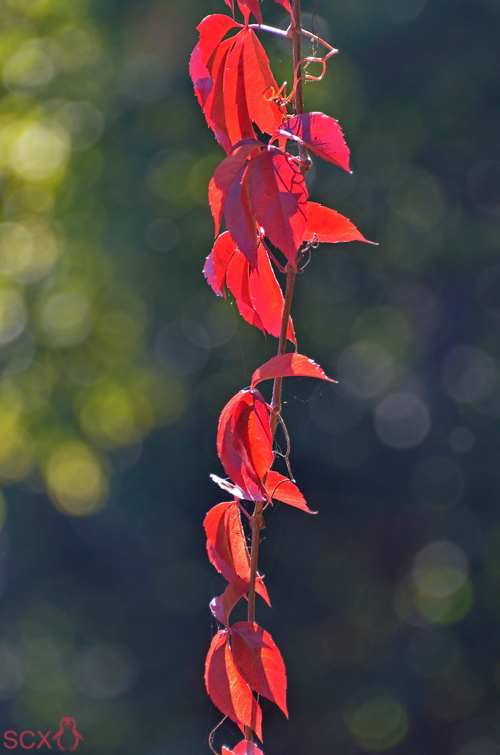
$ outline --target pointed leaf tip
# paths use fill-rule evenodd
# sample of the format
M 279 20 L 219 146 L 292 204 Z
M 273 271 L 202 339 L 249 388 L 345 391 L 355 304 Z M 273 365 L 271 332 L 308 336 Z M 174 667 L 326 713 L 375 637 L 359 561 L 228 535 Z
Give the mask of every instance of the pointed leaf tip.
M 260 740 L 262 740 L 262 712 L 247 683 L 238 670 L 234 660 L 232 650 L 228 642 L 228 634 L 227 630 L 217 632 L 213 639 L 206 659 L 205 674 L 206 689 L 212 701 L 221 712 L 235 722 L 243 732 L 245 726 L 251 727 L 256 733 Z
M 231 627 L 230 632 L 234 661 L 238 670 L 252 689 L 278 705 L 287 717 L 286 692 L 287 684 L 285 666 L 281 655 L 270 634 L 254 622 L 238 622 Z
M 308 202 L 308 217 L 306 229 L 303 240 L 307 242 L 315 240 L 320 243 L 334 243 L 354 241 L 355 240 L 376 245 L 375 243 L 365 239 L 351 221 L 336 211 L 314 202 Z
M 292 10 L 290 4 L 290 0 L 275 0 L 277 3 L 281 5 L 292 15 Z
M 266 481 L 266 486 L 270 497 L 287 504 L 300 509 L 310 514 L 317 514 L 318 512 L 309 509 L 305 499 L 296 485 L 286 477 L 274 471 L 270 471 L 267 476 Z
M 350 173 L 349 162 L 350 151 L 346 145 L 342 131 L 337 121 L 331 117 L 319 112 L 314 112 L 294 116 L 279 128 L 279 133 L 287 132 L 298 138 L 313 152 L 324 159 L 335 164 Z
M 252 377 L 252 390 L 260 382 L 264 380 L 294 376 L 315 377 L 335 383 L 338 382 L 326 376 L 322 368 L 306 356 L 295 353 L 288 353 L 290 354 L 279 355 L 271 359 L 255 371 Z

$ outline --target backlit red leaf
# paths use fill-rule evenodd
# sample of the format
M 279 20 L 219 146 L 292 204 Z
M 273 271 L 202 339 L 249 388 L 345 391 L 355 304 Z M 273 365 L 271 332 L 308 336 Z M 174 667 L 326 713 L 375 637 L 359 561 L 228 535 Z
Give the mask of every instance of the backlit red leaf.
M 250 271 L 249 290 L 254 309 L 259 316 L 263 326 L 263 330 L 276 337 L 280 335 L 284 301 L 282 292 L 275 275 L 265 248 L 261 243 L 257 253 L 258 259 L 257 267 Z M 295 336 L 292 322 L 290 318 L 286 337 L 296 344 Z
M 231 144 L 227 135 L 210 117 L 208 113 L 213 96 L 212 92 L 214 82 L 207 68 L 203 62 L 200 48 L 197 44 L 191 56 L 189 69 L 193 83 L 196 96 L 205 116 L 208 126 L 213 130 L 217 140 L 226 152 L 230 152 Z
M 257 266 L 253 269 L 246 259 L 237 248 L 229 233 L 225 232 L 216 241 L 212 251 L 206 261 L 203 271 L 208 282 L 216 294 L 225 296 L 225 285 L 229 289 L 235 298 L 240 313 L 247 322 L 272 335 L 279 338 L 284 302 L 282 292 L 274 273 L 264 246 L 260 245 L 257 252 Z M 292 323 L 290 319 L 287 335 L 292 342 L 296 343 Z
M 248 740 L 242 740 L 232 751 L 225 747 L 222 748 L 222 755 L 265 755 L 262 751 L 255 743 Z
M 265 146 L 255 139 L 248 139 L 239 144 L 234 145 L 227 157 L 224 160 L 216 169 L 209 185 L 209 201 L 215 225 L 215 235 L 218 235 L 226 198 L 232 184 L 249 158 L 257 153 L 257 148 Z
M 280 131 L 289 133 L 297 137 L 304 142 L 309 149 L 324 159 L 336 164 L 349 172 L 349 158 L 350 152 L 345 143 L 342 131 L 336 120 L 319 112 L 314 112 L 295 116 L 290 119 L 281 127 Z
M 245 19 L 245 24 L 248 24 L 250 14 L 252 13 L 260 25 L 262 22 L 262 17 L 259 5 L 259 0 L 238 0 L 238 5 Z
M 233 182 L 228 192 L 224 206 L 224 212 L 227 228 L 239 249 L 253 266 L 257 266 L 257 253 L 258 239 L 256 223 L 251 209 L 245 200 L 247 192 L 245 182 L 247 171 L 254 171 L 256 158 L 252 158 L 249 163 L 242 168 Z
M 273 463 L 272 440 L 270 425 L 270 410 L 260 393 L 256 390 L 241 391 L 227 403 L 220 415 L 217 438 L 217 450 L 227 475 L 245 492 L 250 500 L 258 500 L 267 494 L 262 480 Z
M 250 264 L 243 254 L 238 250 L 229 264 L 226 279 L 227 286 L 235 298 L 238 309 L 243 318 L 252 325 L 265 332 L 264 326 L 260 316 L 256 310 L 250 292 L 251 268 Z
M 323 370 L 312 360 L 305 356 L 295 353 L 288 353 L 290 354 L 279 355 L 271 359 L 255 371 L 252 377 L 252 389 L 260 382 L 272 378 L 294 376 L 305 376 L 318 378 L 332 382 L 337 382 L 327 377 Z
M 308 217 L 306 231 L 304 235 L 304 241 L 311 241 L 315 240 L 319 242 L 329 243 L 346 242 L 356 240 L 372 244 L 375 243 L 365 239 L 350 220 L 332 209 L 323 206 L 314 202 L 308 202 Z
M 213 598 L 210 604 L 211 612 L 218 621 L 228 627 L 229 623 L 229 617 L 232 610 L 239 601 L 247 592 L 249 588 L 249 581 L 238 578 L 229 583 L 224 592 L 221 596 Z
M 242 676 L 253 690 L 276 703 L 287 716 L 286 695 L 287 684 L 285 667 L 281 655 L 270 634 L 255 623 L 251 622 L 238 622 L 232 626 L 230 630 L 234 662 Z
M 245 726 L 251 727 L 262 741 L 262 714 L 259 706 L 252 694 L 248 685 L 241 675 L 236 666 L 228 640 L 228 634 L 225 630 L 217 633 L 213 639 L 206 659 L 205 676 L 206 689 L 212 701 L 221 712 L 235 722 L 243 732 Z
M 275 1 L 284 7 L 285 7 L 287 11 L 291 14 L 292 14 L 292 10 L 290 5 L 290 1 L 288 0 L 277 0 Z
M 207 67 L 214 52 L 228 31 L 234 28 L 242 28 L 241 24 L 234 21 L 231 17 L 224 14 L 214 14 L 205 17 L 197 27 L 200 36 L 199 45 L 201 50 L 203 61 Z
M 246 29 L 234 38 L 234 43 L 227 57 L 224 74 L 224 112 L 227 131 L 232 144 L 237 144 L 241 139 L 256 137 L 249 114 L 247 103 L 247 95 L 245 87 L 244 62 L 244 47 L 247 31 Z
M 307 191 L 304 179 L 298 167 L 288 155 L 275 147 L 271 147 L 257 156 L 253 173 L 250 193 L 253 212 L 258 222 L 272 243 L 283 252 L 291 264 L 295 267 L 297 250 L 302 242 L 307 223 Z
M 224 79 L 228 56 L 234 44 L 234 39 L 228 39 L 220 43 L 214 52 L 207 67 L 213 80 L 213 87 L 207 100 L 204 111 L 207 118 L 207 122 L 211 121 L 230 143 L 231 147 L 233 143 L 229 137 L 226 121 Z M 225 147 L 226 151 L 230 151 Z
M 248 582 L 250 578 L 250 557 L 246 543 L 238 507 L 235 502 L 217 504 L 207 514 L 204 521 L 204 526 L 207 538 L 207 548 L 209 560 L 228 582 L 235 582 L 238 578 Z M 270 605 L 269 597 L 260 575 L 256 584 L 256 590 L 266 602 Z
M 226 274 L 229 263 L 234 255 L 237 251 L 237 246 L 227 231 L 218 237 L 211 252 L 206 261 L 203 272 L 209 284 L 215 293 L 220 296 L 225 296 Z
M 274 471 L 269 471 L 266 480 L 266 485 L 269 495 L 273 498 L 311 514 L 317 513 L 310 510 L 303 496 L 295 484 L 286 477 Z
M 241 33 L 244 40 L 244 73 L 246 101 L 250 118 L 257 125 L 262 133 L 273 134 L 280 125 L 283 119 L 280 109 L 270 98 L 279 88 L 272 74 L 267 56 L 259 40 L 251 29 L 247 29 Z
M 213 82 L 209 72 L 202 58 L 202 52 L 198 43 L 194 49 L 190 58 L 189 69 L 190 75 L 194 85 L 196 95 L 201 108 L 204 109 L 208 96 L 213 86 Z

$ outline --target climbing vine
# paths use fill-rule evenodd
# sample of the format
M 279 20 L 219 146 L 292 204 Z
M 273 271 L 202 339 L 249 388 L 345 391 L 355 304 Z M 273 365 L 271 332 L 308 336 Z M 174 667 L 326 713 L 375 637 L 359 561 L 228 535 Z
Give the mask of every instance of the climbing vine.
M 225 592 L 211 601 L 210 609 L 221 627 L 212 640 L 206 661 L 205 680 L 208 693 L 220 712 L 239 726 L 244 738 L 232 751 L 223 746 L 221 755 L 262 755 L 262 751 L 254 742 L 254 735 L 263 742 L 260 696 L 270 699 L 288 716 L 286 701 L 286 674 L 283 659 L 271 635 L 255 621 L 256 593 L 269 604 L 267 589 L 258 570 L 259 541 L 266 508 L 276 500 L 313 514 L 292 477 L 286 453 L 288 477 L 272 469 L 275 460 L 274 437 L 279 421 L 288 436 L 281 414 L 281 394 L 283 377 L 308 376 L 331 381 L 314 361 L 299 353 L 290 312 L 296 277 L 319 244 L 366 240 L 349 220 L 334 210 L 309 201 L 305 177 L 312 163 L 309 152 L 349 172 L 349 152 L 337 120 L 320 112 L 304 113 L 302 85 L 305 80 L 322 80 L 328 60 L 337 50 L 301 27 L 300 0 L 276 0 L 291 16 L 287 32 L 263 24 L 259 0 L 229 0 L 225 0 L 233 15 L 216 14 L 206 17 L 198 27 L 200 38 L 191 56 L 190 72 L 195 92 L 208 124 L 226 154 L 209 183 L 209 202 L 215 225 L 215 244 L 205 263 L 204 274 L 213 291 L 221 297 L 230 291 L 244 320 L 278 339 L 277 355 L 253 372 L 250 388 L 239 391 L 223 408 L 218 424 L 217 452 L 228 479 L 211 476 L 232 498 L 215 506 L 208 512 L 204 522 L 209 560 L 228 582 Z M 256 31 L 271 33 L 291 39 L 293 54 L 294 80 L 290 93 L 276 82 Z M 304 35 L 325 49 L 324 57 L 301 57 L 301 40 Z M 230 624 L 230 614 L 237 603 L 245 597 L 248 602 L 247 620 Z M 264 380 L 273 380 L 272 401 L 268 405 L 256 386 Z M 287 277 L 284 296 L 274 269 Z M 318 76 L 308 72 L 313 64 L 320 66 Z M 245 527 L 251 531 L 251 548 L 247 546 Z M 234 19 L 237 8 L 243 16 L 243 24 Z M 224 217 L 226 230 L 219 232 Z M 288 341 L 295 350 L 287 352 Z

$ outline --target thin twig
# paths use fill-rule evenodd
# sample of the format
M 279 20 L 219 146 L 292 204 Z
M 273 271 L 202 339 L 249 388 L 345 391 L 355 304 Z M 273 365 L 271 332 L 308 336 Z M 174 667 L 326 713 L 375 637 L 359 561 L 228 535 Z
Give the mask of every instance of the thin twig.
M 228 716 L 224 716 L 224 717 L 215 727 L 211 732 L 209 736 L 209 740 L 208 741 L 210 748 L 215 755 L 218 755 L 217 751 L 214 749 L 213 745 L 213 741 L 216 730 L 223 724 L 227 717 Z
M 261 30 L 285 38 L 290 38 L 289 30 L 284 30 L 271 26 L 255 24 L 250 24 L 248 28 L 257 30 Z M 328 50 L 330 51 L 330 54 L 337 53 L 338 51 L 317 35 L 301 28 L 300 32 L 302 36 L 305 36 L 322 45 Z
M 285 454 L 280 454 L 285 460 L 287 468 L 291 481 L 295 482 L 293 474 L 291 468 L 289 459 L 291 447 L 290 440 L 286 425 L 280 413 L 278 418 L 284 432 L 287 445 L 287 449 Z

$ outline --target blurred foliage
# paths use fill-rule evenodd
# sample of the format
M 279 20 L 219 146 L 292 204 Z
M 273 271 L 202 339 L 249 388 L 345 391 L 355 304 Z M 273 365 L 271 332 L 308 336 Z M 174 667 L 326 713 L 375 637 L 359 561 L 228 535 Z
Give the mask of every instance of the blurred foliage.
M 0 170 L 2 213 L 0 228 L 0 475 L 5 495 L 0 496 L 0 700 L 0 730 L 56 730 L 62 716 L 73 716 L 82 735 L 81 753 L 175 755 L 208 752 L 207 734 L 219 721 L 203 689 L 202 670 L 211 632 L 207 603 L 224 585 L 206 562 L 201 524 L 205 512 L 220 499 L 207 474 L 222 472 L 215 450 L 216 421 L 222 407 L 277 346 L 242 321 L 230 301 L 216 300 L 200 273 L 214 234 L 206 197 L 208 179 L 223 156 L 197 107 L 186 71 L 198 23 L 208 12 L 227 12 L 223 0 L 147 0 L 0 0 Z M 361 0 L 314 3 L 303 0 L 305 21 L 339 49 L 322 83 L 305 85 L 306 106 L 338 117 L 353 154 L 351 176 L 317 161 L 308 175 L 312 198 L 343 213 L 380 246 L 342 245 L 317 251 L 298 284 L 292 311 L 301 351 L 316 359 L 340 384 L 328 389 L 304 379 L 285 383 L 285 417 L 292 441 L 292 469 L 317 518 L 275 507 L 268 518 L 261 558 L 274 609 L 258 604 L 258 616 L 281 648 L 289 674 L 291 721 L 265 708 L 265 752 L 269 755 L 382 752 L 404 755 L 495 755 L 500 748 L 500 545 L 498 431 L 500 412 L 500 301 L 499 8 L 497 0 Z M 261 34 L 279 81 L 292 79 L 289 43 Z M 265 22 L 286 25 L 279 4 L 262 0 Z M 235 744 L 235 731 L 224 723 L 215 741 Z
M 104 155 L 98 143 L 110 114 L 114 62 L 105 48 L 105 32 L 90 14 L 88 3 L 33 0 L 4 4 L 1 9 L 0 63 L 5 91 L 0 110 L 0 160 L 3 222 L 0 226 L 0 342 L 2 346 L 2 376 L 0 406 L 0 476 L 6 483 L 23 481 L 35 490 L 45 485 L 54 504 L 70 515 L 87 515 L 99 509 L 106 501 L 110 468 L 107 451 L 138 445 L 153 426 L 175 421 L 184 410 L 183 388 L 159 373 L 145 356 L 144 334 L 148 318 L 146 302 L 120 272 L 118 261 L 112 258 L 102 237 L 108 209 L 95 187 L 103 173 Z

